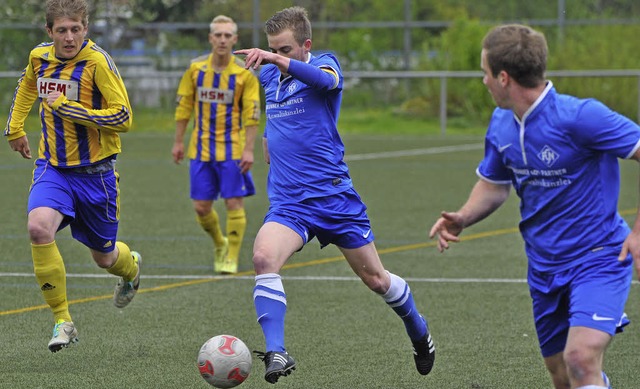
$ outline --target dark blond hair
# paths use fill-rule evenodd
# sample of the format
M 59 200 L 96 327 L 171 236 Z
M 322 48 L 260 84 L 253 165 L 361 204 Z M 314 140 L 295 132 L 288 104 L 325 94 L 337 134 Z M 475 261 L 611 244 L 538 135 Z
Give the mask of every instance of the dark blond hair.
M 494 78 L 503 70 L 521 86 L 531 88 L 538 86 L 545 81 L 545 75 L 548 51 L 546 39 L 543 34 L 525 25 L 509 24 L 495 27 L 487 33 L 483 40 L 482 47 L 485 51 L 487 64 Z
M 81 21 L 84 27 L 88 27 L 88 20 L 89 8 L 86 0 L 46 0 L 46 26 L 51 29 L 56 19 L 65 17 L 71 19 Z
M 293 36 L 297 43 L 302 46 L 307 39 L 311 39 L 312 35 L 311 24 L 308 18 L 306 9 L 298 6 L 294 6 L 280 11 L 273 15 L 265 24 L 264 30 L 266 34 L 270 36 L 277 35 L 287 29 L 293 31 Z

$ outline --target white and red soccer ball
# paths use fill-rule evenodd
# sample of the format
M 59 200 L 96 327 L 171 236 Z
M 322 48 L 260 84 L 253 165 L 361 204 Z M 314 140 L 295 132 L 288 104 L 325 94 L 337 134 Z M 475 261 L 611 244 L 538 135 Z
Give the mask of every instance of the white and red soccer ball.
M 250 352 L 246 345 L 237 337 L 230 335 L 219 335 L 211 338 L 204 343 L 199 352 L 197 360 L 198 367 L 201 375 L 209 384 L 217 388 L 232 388 L 242 383 L 249 375 L 252 365 L 252 357 Z

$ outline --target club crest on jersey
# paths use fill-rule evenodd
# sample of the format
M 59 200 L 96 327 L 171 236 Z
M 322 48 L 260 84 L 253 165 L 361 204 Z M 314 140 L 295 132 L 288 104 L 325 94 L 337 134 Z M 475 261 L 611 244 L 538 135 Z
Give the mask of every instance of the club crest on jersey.
M 559 154 L 557 153 L 551 148 L 547 145 L 546 144 L 538 154 L 538 158 L 544 162 L 548 167 L 550 167 L 556 162 L 559 157 Z
M 65 95 L 68 100 L 78 101 L 78 94 L 79 84 L 77 81 L 69 80 L 65 80 L 49 78 L 38 78 L 37 82 L 37 86 L 38 94 L 40 98 L 46 98 L 49 93 L 56 91 L 60 92 Z
M 233 90 L 214 88 L 209 88 L 199 87 L 197 91 L 197 100 L 200 102 L 210 103 L 229 104 L 233 103 L 234 94 Z
M 298 88 L 298 86 L 296 82 L 294 81 L 293 80 L 287 88 L 287 92 L 291 94 L 292 93 Z

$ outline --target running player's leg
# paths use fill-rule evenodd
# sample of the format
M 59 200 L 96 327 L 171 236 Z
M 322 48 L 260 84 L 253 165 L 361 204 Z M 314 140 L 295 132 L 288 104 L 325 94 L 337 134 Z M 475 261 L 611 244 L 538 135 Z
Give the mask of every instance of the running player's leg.
M 268 382 L 275 383 L 280 376 L 285 376 L 295 369 L 295 360 L 286 352 L 284 336 L 284 327 L 287 302 L 286 295 L 279 273 L 281 268 L 291 255 L 303 246 L 303 239 L 298 233 L 288 226 L 274 222 L 266 221 L 259 231 L 255 239 L 253 261 L 256 274 L 254 292 L 254 303 L 257 317 L 265 338 L 266 352 L 258 355 L 265 362 L 265 378 Z
M 211 238 L 214 244 L 214 271 L 219 272 L 228 252 L 228 241 L 222 231 L 220 224 L 220 218 L 213 205 L 215 200 L 219 197 L 220 191 L 220 182 L 214 162 L 204 162 L 196 160 L 190 160 L 190 196 L 193 202 L 193 207 L 196 214 L 196 220 L 201 227 Z
M 35 277 L 44 299 L 53 312 L 54 325 L 53 336 L 47 347 L 54 353 L 77 339 L 77 333 L 69 311 L 66 286 L 66 272 L 63 259 L 55 241 L 55 235 L 58 230 L 66 226 L 71 219 L 75 216 L 73 199 L 70 195 L 71 191 L 66 181 L 56 169 L 39 160 L 33 173 L 34 178 L 28 200 L 28 216 L 27 227 L 31 242 L 33 264 Z

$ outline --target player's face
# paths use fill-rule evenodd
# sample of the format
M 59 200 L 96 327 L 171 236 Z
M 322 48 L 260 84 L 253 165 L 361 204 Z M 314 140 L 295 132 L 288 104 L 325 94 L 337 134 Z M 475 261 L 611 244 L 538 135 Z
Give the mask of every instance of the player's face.
M 88 31 L 88 27 L 83 25 L 81 20 L 76 20 L 65 17 L 61 17 L 54 20 L 52 28 L 46 28 L 48 35 L 53 41 L 55 54 L 58 58 L 65 59 L 70 59 L 76 56 L 82 47 L 85 38 Z
M 270 50 L 274 53 L 293 59 L 306 62 L 308 54 L 311 48 L 311 40 L 307 39 L 301 46 L 294 38 L 293 31 L 287 29 L 276 35 L 270 35 L 267 37 Z
M 483 78 L 483 82 L 491 94 L 493 99 L 497 106 L 503 108 L 507 108 L 507 99 L 506 90 L 501 80 L 503 76 L 502 72 L 495 77 L 493 75 L 487 61 L 486 57 L 487 55 L 485 50 L 482 50 L 481 55 L 481 67 L 484 74 Z
M 212 46 L 213 53 L 219 55 L 229 55 L 231 52 L 233 47 L 237 41 L 237 36 L 234 23 L 215 23 L 213 26 L 213 30 L 209 34 L 209 41 Z

